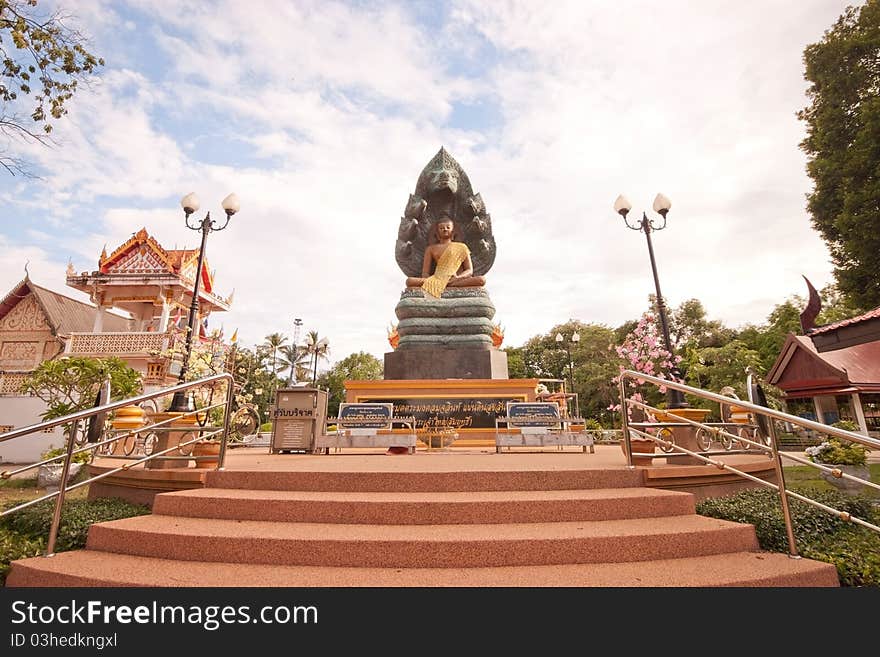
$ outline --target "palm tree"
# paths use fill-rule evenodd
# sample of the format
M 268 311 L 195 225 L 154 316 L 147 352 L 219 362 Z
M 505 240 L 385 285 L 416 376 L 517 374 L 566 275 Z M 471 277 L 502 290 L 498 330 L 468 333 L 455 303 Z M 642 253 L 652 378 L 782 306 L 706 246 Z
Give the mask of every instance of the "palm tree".
M 271 365 L 273 377 L 273 389 L 275 386 L 274 380 L 275 382 L 277 378 L 277 368 L 276 368 L 278 352 L 287 341 L 287 337 L 280 333 L 273 333 L 266 336 L 263 346 L 269 354 L 271 359 Z
M 312 385 L 315 386 L 318 359 L 321 358 L 327 359 L 330 350 L 328 338 L 319 338 L 317 331 L 309 331 L 306 340 L 306 353 L 311 355 L 313 366 L 313 376 Z
M 287 386 L 291 386 L 294 382 L 307 378 L 309 371 L 309 355 L 305 346 L 289 345 L 284 345 L 279 348 L 281 355 L 281 370 L 288 370 Z

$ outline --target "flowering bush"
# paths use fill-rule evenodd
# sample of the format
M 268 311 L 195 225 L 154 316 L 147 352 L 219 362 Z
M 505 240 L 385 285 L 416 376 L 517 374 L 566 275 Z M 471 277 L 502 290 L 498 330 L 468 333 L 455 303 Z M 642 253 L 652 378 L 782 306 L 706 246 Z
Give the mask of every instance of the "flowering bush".
M 681 356 L 674 356 L 665 348 L 656 317 L 649 311 L 641 316 L 636 326 L 626 337 L 621 345 L 616 346 L 612 345 L 622 362 L 619 369 L 621 373 L 627 369 L 645 373 L 660 378 L 669 378 L 668 372 L 681 361 Z M 642 394 L 635 389 L 628 399 L 642 403 L 646 403 Z M 609 410 L 620 411 L 620 404 L 610 405 Z M 642 385 L 644 380 L 627 381 L 632 385 Z M 657 386 L 660 393 L 666 393 L 666 386 Z M 620 374 L 613 380 L 616 385 L 620 383 Z
M 806 448 L 805 452 L 810 461 L 824 464 L 847 465 L 866 465 L 868 449 L 860 444 L 832 437 L 816 446 Z

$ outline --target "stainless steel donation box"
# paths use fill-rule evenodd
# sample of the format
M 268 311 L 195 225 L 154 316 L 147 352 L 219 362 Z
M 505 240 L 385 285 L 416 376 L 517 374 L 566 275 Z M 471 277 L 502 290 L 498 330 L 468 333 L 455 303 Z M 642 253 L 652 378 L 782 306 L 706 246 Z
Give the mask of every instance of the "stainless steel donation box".
M 292 452 L 314 452 L 316 437 L 324 430 L 328 401 L 328 392 L 320 389 L 301 387 L 279 389 L 276 392 L 276 402 L 272 410 L 273 427 L 269 453 Z

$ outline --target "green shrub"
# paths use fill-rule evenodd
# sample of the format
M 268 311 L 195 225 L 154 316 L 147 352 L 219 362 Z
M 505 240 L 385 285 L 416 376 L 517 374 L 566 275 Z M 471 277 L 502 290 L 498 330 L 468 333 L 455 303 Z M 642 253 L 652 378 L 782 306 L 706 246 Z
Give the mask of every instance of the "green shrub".
M 863 445 L 834 437 L 831 437 L 817 446 L 805 448 L 805 452 L 810 461 L 826 464 L 847 465 L 867 465 L 868 448 Z
M 0 529 L 0 586 L 5 585 L 5 580 L 10 568 L 10 563 L 15 560 L 32 557 L 39 556 L 45 551 L 46 539 L 28 539 L 3 529 Z
M 40 461 L 65 455 L 68 449 L 62 447 L 56 448 L 51 446 L 40 455 Z M 73 454 L 72 462 L 76 463 L 87 464 L 91 462 L 93 452 L 90 450 L 86 450 L 81 452 Z M 54 463 L 60 464 L 64 463 L 63 459 L 57 459 Z
M 94 523 L 141 515 L 150 514 L 150 507 L 143 505 L 137 505 L 112 497 L 93 500 L 82 499 L 65 501 L 55 547 L 56 551 L 79 549 L 85 546 L 89 526 Z M 54 500 L 46 500 L 0 519 L 0 529 L 4 529 L 26 540 L 47 540 L 54 511 Z M 20 504 L 21 500 L 7 504 L 6 509 Z
M 589 430 L 602 431 L 603 427 L 599 421 L 594 418 L 586 418 L 584 424 L 584 429 Z
M 854 422 L 850 420 L 839 420 L 831 425 L 833 427 L 849 431 L 856 432 L 859 430 L 859 426 Z
M 839 519 L 835 515 L 799 500 L 789 498 L 794 533 L 798 552 L 806 557 L 835 564 L 841 584 L 847 586 L 880 586 L 880 536 L 870 530 Z M 697 512 L 707 516 L 754 525 L 760 547 L 765 550 L 777 552 L 788 552 L 788 541 L 780 502 L 777 491 L 762 488 L 749 490 L 727 497 L 702 500 L 697 505 Z M 809 495 L 813 500 L 878 525 L 880 513 L 868 497 L 848 495 L 836 490 L 822 491 L 811 488 Z
M 272 431 L 272 423 L 270 422 L 264 422 L 260 427 L 260 432 L 262 432 L 267 433 Z

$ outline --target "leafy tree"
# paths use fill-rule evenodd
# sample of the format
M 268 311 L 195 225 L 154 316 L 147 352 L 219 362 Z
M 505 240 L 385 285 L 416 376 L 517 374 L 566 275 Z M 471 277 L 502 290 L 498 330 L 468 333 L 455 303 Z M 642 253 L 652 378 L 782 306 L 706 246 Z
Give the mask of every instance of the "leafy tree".
M 673 350 L 679 355 L 683 355 L 688 349 L 721 346 L 733 338 L 735 331 L 725 327 L 719 320 L 711 320 L 707 319 L 705 307 L 698 299 L 690 299 L 683 302 L 675 309 L 669 313 L 670 330 Z
M 258 409 L 262 418 L 266 418 L 269 406 L 273 401 L 272 396 L 278 385 L 278 381 L 266 367 L 267 352 L 262 348 L 251 350 L 245 348 L 234 350 L 234 364 L 232 372 L 237 384 L 241 386 L 239 393 L 240 399 L 254 404 Z
M 67 103 L 77 90 L 79 83 L 88 80 L 105 61 L 85 50 L 86 38 L 81 33 L 66 26 L 61 12 L 46 12 L 37 7 L 37 0 L 0 0 L 0 58 L 2 65 L 0 76 L 0 134 L 11 139 L 47 143 L 47 138 L 53 127 L 52 119 L 61 119 L 67 112 Z M 26 173 L 23 161 L 0 149 L 0 164 L 11 174 Z M 28 117 L 22 116 L 19 112 L 29 96 L 31 104 Z
M 508 366 L 510 378 L 555 378 L 567 381 L 574 375 L 570 392 L 577 393 L 580 414 L 585 417 L 603 418 L 606 423 L 613 423 L 613 418 L 608 416 L 608 407 L 616 396 L 615 388 L 612 380 L 618 372 L 617 360 L 611 349 L 615 341 L 615 331 L 608 327 L 598 324 L 588 324 L 574 320 L 554 326 L 548 333 L 532 337 L 520 348 L 507 350 L 509 355 L 513 353 L 513 369 L 509 358 Z M 556 340 L 556 334 L 562 334 L 564 339 L 562 347 Z M 580 341 L 572 343 L 571 338 L 576 331 Z M 571 368 L 569 361 L 569 351 L 571 356 Z
M 766 324 L 760 326 L 748 325 L 740 331 L 738 338 L 750 349 L 756 351 L 760 357 L 759 374 L 766 374 L 774 363 L 789 333 L 801 334 L 800 314 L 804 305 L 797 296 L 787 298 L 783 303 L 776 305 L 769 315 Z
M 880 0 L 867 0 L 860 8 L 848 7 L 819 42 L 807 46 L 804 52 L 805 79 L 811 84 L 807 92 L 811 103 L 797 114 L 806 123 L 807 135 L 800 145 L 808 157 L 807 169 L 815 188 L 808 197 L 808 208 L 812 216 L 812 224 L 827 244 L 835 267 L 834 274 L 841 292 L 858 306 L 872 308 L 880 305 L 880 234 L 876 227 L 880 224 Z
M 529 378 L 526 372 L 526 368 L 521 348 L 515 347 L 506 347 L 503 351 L 507 352 L 508 364 L 508 377 L 512 379 Z
M 328 405 L 328 416 L 333 417 L 338 416 L 339 404 L 345 400 L 345 380 L 374 380 L 383 379 L 384 364 L 370 354 L 361 351 L 350 355 L 337 363 L 328 371 L 322 374 L 318 382 L 319 387 L 329 390 Z
M 278 371 L 278 355 L 280 350 L 287 340 L 287 337 L 280 333 L 275 332 L 266 336 L 263 345 L 261 345 L 268 357 L 271 364 L 271 370 L 273 377 L 277 378 Z M 272 389 L 277 388 L 277 383 Z
M 57 359 L 44 361 L 27 377 L 21 387 L 21 392 L 35 396 L 47 404 L 47 410 L 41 414 L 43 420 L 55 419 L 72 413 L 94 407 L 100 390 L 106 379 L 110 379 L 110 401 L 116 401 L 137 395 L 142 391 L 141 374 L 128 366 L 124 360 L 114 357 L 100 359 L 85 357 L 63 357 Z M 81 430 L 85 430 L 86 423 L 81 423 Z M 70 426 L 64 429 L 69 436 Z
M 688 385 L 717 393 L 725 386 L 732 386 L 740 399 L 748 399 L 748 394 L 746 388 L 747 368 L 757 372 L 762 365 L 760 354 L 740 340 L 733 340 L 719 347 L 708 347 L 693 349 L 688 354 L 687 374 L 686 381 Z M 708 408 L 718 412 L 718 404 L 701 398 L 691 397 L 688 401 L 695 407 Z
M 282 345 L 279 349 L 281 356 L 281 371 L 288 371 L 287 384 L 289 388 L 296 381 L 302 381 L 307 379 L 310 373 L 308 366 L 309 356 L 304 347 L 290 344 L 292 345 Z

